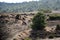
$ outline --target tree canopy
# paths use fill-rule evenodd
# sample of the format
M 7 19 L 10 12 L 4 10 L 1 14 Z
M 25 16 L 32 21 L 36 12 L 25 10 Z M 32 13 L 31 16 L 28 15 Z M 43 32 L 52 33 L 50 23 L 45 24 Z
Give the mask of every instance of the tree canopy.
M 0 12 L 24 12 L 37 11 L 39 9 L 43 8 L 44 9 L 50 9 L 47 11 L 52 10 L 59 10 L 60 8 L 60 0 L 43 0 L 39 1 L 33 1 L 29 2 L 17 3 L 10 3 L 0 2 Z M 45 12 L 46 12 L 46 11 L 45 10 Z
M 45 27 L 46 21 L 45 23 L 46 18 L 44 14 L 42 12 L 38 12 L 34 17 L 32 20 L 32 29 L 35 30 L 43 30 Z

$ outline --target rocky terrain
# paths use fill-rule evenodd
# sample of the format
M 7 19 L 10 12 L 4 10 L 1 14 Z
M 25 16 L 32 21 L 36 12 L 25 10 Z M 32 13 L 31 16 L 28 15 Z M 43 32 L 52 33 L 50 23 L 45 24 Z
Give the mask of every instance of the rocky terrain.
M 31 21 L 34 15 L 35 14 L 27 14 L 29 15 L 25 14 L 0 14 L 0 40 L 24 40 L 24 38 L 29 37 L 31 31 L 30 26 L 30 25 L 32 22 Z M 47 27 L 45 28 L 47 32 L 45 33 L 49 32 L 53 32 L 54 33 L 56 26 L 56 24 L 60 24 L 59 22 L 60 22 L 59 20 L 54 20 L 56 21 L 47 21 Z M 45 39 L 41 39 L 42 40 L 60 40 L 60 38 L 49 39 L 47 38 Z M 42 34 L 46 34 L 44 33 L 40 31 Z M 48 35 L 47 35 L 48 37 L 50 36 Z M 39 40 L 40 40 L 40 39 L 39 39 Z
M 28 35 L 29 25 L 31 21 L 31 17 L 24 15 L 24 16 L 21 16 L 20 14 L 14 14 L 14 15 L 13 14 L 0 14 L 0 40 L 11 40 L 15 35 L 19 34 L 19 33 L 22 35 L 25 35 L 20 33 L 21 32 L 23 33 L 23 30 L 25 32 L 27 31 L 27 33 L 24 33 Z M 25 31 L 26 30 L 26 31 Z

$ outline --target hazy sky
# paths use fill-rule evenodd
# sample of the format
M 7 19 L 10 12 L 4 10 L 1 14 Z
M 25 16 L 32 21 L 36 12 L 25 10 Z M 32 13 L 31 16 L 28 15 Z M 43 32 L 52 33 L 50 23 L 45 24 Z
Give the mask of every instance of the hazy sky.
M 0 2 L 4 2 L 13 3 L 25 2 L 34 1 L 39 1 L 37 0 L 0 0 Z

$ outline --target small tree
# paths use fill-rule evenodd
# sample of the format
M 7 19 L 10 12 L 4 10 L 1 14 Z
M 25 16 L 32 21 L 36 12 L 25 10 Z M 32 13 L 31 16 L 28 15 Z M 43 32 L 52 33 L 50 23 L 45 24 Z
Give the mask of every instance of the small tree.
M 60 30 L 60 25 L 57 25 L 56 30 Z
M 45 27 L 46 21 L 45 23 L 45 18 L 46 18 L 44 14 L 42 12 L 38 12 L 34 17 L 32 20 L 32 30 L 43 30 Z

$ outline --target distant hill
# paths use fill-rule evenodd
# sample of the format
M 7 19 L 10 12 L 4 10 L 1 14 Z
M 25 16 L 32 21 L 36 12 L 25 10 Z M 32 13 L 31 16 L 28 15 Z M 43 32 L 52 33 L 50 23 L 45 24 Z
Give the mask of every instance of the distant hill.
M 0 2 L 0 12 L 24 12 L 37 11 L 39 9 L 47 9 L 56 10 L 60 10 L 60 0 L 43 0 L 39 1 L 33 1 L 29 2 L 17 3 L 10 3 Z

